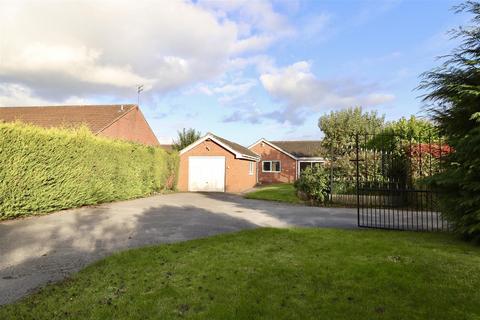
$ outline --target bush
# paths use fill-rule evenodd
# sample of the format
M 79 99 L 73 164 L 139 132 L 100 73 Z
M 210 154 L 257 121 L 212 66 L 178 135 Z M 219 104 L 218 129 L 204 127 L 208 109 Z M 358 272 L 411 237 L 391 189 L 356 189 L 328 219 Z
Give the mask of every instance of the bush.
M 439 195 L 441 210 L 452 224 L 457 232 L 461 234 L 467 239 L 480 243 L 480 119 L 479 126 L 471 130 L 469 134 L 459 139 L 455 146 L 456 150 L 447 156 L 447 163 L 448 167 L 442 172 L 427 180 L 436 189 L 441 191 Z
M 451 31 L 451 35 L 456 38 L 459 43 L 449 55 L 445 56 L 441 66 L 423 74 L 423 79 L 419 89 L 428 91 L 423 100 L 429 104 L 429 112 L 438 125 L 440 134 L 446 138 L 446 142 L 453 150 L 441 164 L 444 171 L 429 179 L 430 184 L 440 193 L 440 204 L 449 221 L 454 225 L 456 231 L 466 238 L 480 242 L 480 146 L 480 7 L 480 3 L 476 1 L 467 1 L 457 7 L 457 12 L 464 12 L 472 14 L 472 19 L 468 24 Z
M 95 136 L 87 128 L 71 129 L 46 129 L 19 123 L 0 123 L 0 220 L 10 218 L 111 201 L 129 199 L 143 196 L 175 187 L 178 159 L 177 153 L 168 153 L 161 148 L 148 146 L 116 140 L 112 140 Z
M 322 166 L 316 166 L 314 167 L 308 167 L 304 170 L 302 172 L 299 179 L 293 184 L 298 192 L 302 192 L 306 194 L 308 198 L 315 202 L 320 203 L 324 203 L 328 198 L 329 178 L 328 174 Z

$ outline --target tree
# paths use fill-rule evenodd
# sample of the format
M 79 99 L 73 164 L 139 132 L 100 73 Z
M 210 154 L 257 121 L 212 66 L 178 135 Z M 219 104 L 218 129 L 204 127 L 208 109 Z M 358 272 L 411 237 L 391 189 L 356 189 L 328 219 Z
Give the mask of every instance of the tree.
M 382 166 L 381 174 L 383 179 L 392 180 L 403 184 L 407 184 L 411 187 L 421 182 L 422 178 L 438 169 L 439 163 L 438 157 L 434 157 L 430 152 L 421 152 L 420 156 L 411 154 L 416 150 L 436 150 L 441 147 L 437 129 L 434 123 L 426 119 L 420 119 L 412 115 L 409 119 L 404 117 L 387 123 L 382 131 L 371 138 L 367 143 L 366 148 L 380 153 L 383 158 L 378 164 Z M 422 170 L 422 166 L 417 165 L 423 161 L 425 167 L 429 167 L 429 170 Z M 371 166 L 371 170 L 377 170 Z
M 412 115 L 409 119 L 403 117 L 398 120 L 389 122 L 387 123 L 381 132 L 374 136 L 368 143 L 367 147 L 372 148 L 381 149 L 385 151 L 396 151 L 400 152 L 399 148 L 401 148 L 410 142 L 417 143 L 438 143 L 439 136 L 438 133 L 438 129 L 434 123 L 426 119 L 420 119 Z
M 398 137 L 402 140 L 414 140 L 417 142 L 427 142 L 431 139 L 435 139 L 438 138 L 437 129 L 434 123 L 426 119 L 420 119 L 412 115 L 409 119 L 403 117 L 398 120 L 387 123 L 383 132 L 386 134 L 394 135 Z
M 356 107 L 337 111 L 324 115 L 319 118 L 318 125 L 320 129 L 324 134 L 322 145 L 331 161 L 332 169 L 331 174 L 340 178 L 354 179 L 356 168 L 355 163 L 350 160 L 355 157 L 355 145 L 356 141 L 355 136 L 357 133 L 364 134 L 370 134 L 381 131 L 385 123 L 384 116 L 378 116 L 377 111 L 363 112 L 362 107 Z M 352 181 L 347 181 L 346 184 L 351 185 Z
M 178 139 L 173 141 L 173 146 L 172 144 L 173 149 L 179 151 L 201 138 L 201 133 L 192 128 L 188 129 L 183 128 L 183 130 L 182 131 L 178 131 Z
M 318 125 L 321 131 L 324 133 L 323 146 L 329 150 L 333 147 L 343 150 L 354 145 L 356 133 L 368 134 L 378 132 L 383 128 L 385 120 L 383 115 L 379 117 L 376 111 L 364 112 L 361 107 L 355 107 L 337 111 L 324 115 L 319 118 Z
M 475 1 L 468 1 L 456 8 L 458 12 L 467 12 L 473 15 L 470 26 L 460 27 L 451 32 L 454 38 L 460 39 L 460 45 L 444 58 L 444 62 L 441 66 L 423 74 L 423 78 L 419 88 L 428 92 L 423 99 L 427 104 L 427 109 L 432 117 L 439 125 L 440 134 L 445 135 L 447 143 L 455 150 L 446 157 L 443 172 L 434 176 L 427 181 L 442 193 L 440 199 L 443 212 L 458 232 L 468 239 L 473 239 L 480 242 L 480 3 Z

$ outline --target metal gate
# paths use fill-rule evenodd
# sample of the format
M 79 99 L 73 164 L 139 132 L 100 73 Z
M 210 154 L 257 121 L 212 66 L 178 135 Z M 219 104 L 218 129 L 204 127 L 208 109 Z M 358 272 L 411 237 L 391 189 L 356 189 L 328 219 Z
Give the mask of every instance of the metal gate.
M 365 134 L 357 134 L 355 138 L 355 153 L 353 161 L 356 167 L 356 201 L 358 221 L 358 226 L 369 228 L 426 231 L 437 231 L 448 230 L 448 224 L 438 209 L 437 194 L 429 188 L 424 179 L 439 171 L 442 158 L 452 150 L 439 139 L 434 139 L 430 136 L 426 137 L 411 137 L 407 140 L 391 134 L 381 134 L 377 135 Z

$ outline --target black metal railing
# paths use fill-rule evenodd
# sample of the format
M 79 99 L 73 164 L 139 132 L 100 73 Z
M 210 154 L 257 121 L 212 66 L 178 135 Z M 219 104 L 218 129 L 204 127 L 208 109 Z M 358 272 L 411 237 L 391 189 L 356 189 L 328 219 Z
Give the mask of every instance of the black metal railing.
M 352 160 L 355 164 L 358 223 L 360 227 L 403 230 L 428 231 L 445 231 L 449 229 L 448 224 L 441 213 L 437 201 L 438 194 L 424 182 L 427 178 L 441 170 L 442 153 L 451 152 L 450 148 L 444 145 L 439 138 L 435 139 L 431 136 L 425 137 L 412 137 L 408 140 L 392 135 L 383 134 L 379 136 L 367 134 L 356 134 L 355 139 L 355 156 Z

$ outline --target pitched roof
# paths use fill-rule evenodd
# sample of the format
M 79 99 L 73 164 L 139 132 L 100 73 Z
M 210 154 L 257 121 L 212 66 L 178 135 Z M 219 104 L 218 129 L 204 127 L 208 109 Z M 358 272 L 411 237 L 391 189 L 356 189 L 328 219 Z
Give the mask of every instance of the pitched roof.
M 204 141 L 210 139 L 224 148 L 235 154 L 236 157 L 245 159 L 254 160 L 259 160 L 260 156 L 255 153 L 247 148 L 240 145 L 236 143 L 223 138 L 213 134 L 209 132 L 204 136 L 180 151 L 180 155 L 190 150 L 198 145 Z
M 223 138 L 222 138 L 211 133 L 208 133 L 220 141 L 229 146 L 234 150 L 235 150 L 240 153 L 251 157 L 258 158 L 259 156 L 255 153 L 247 148 L 241 145 Z
M 91 105 L 69 106 L 46 106 L 24 107 L 0 107 L 0 121 L 11 122 L 20 121 L 43 127 L 77 127 L 81 125 L 85 125 L 94 133 L 98 133 L 110 125 L 137 106 L 132 104 L 127 104 L 123 105 Z
M 298 158 L 307 157 L 319 157 L 323 155 L 323 149 L 321 145 L 321 141 L 319 140 L 314 141 L 310 140 L 306 140 L 302 141 L 268 141 L 277 146 L 283 150 L 289 153 Z

